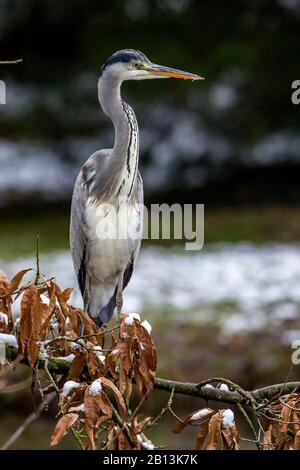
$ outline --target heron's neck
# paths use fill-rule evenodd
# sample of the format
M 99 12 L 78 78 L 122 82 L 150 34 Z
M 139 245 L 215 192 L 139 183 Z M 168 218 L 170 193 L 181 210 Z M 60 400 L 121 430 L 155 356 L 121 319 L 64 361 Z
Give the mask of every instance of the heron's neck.
M 98 96 L 100 104 L 105 114 L 110 117 L 114 126 L 115 134 L 114 151 L 119 150 L 119 155 L 121 155 L 124 148 L 128 146 L 131 130 L 130 121 L 127 110 L 131 108 L 123 102 L 120 91 L 121 85 L 120 81 L 104 75 L 105 76 L 100 77 L 98 84 Z M 132 110 L 131 116 L 131 120 L 134 119 L 137 127 L 137 124 L 135 116 Z
M 115 138 L 113 150 L 110 160 L 110 165 L 115 175 L 119 176 L 119 180 L 118 184 L 124 184 L 123 179 L 128 187 L 128 195 L 131 194 L 134 182 L 136 178 L 139 151 L 138 132 L 138 124 L 134 113 L 130 106 L 122 100 L 120 91 L 121 85 L 120 81 L 104 75 L 99 79 L 98 86 L 98 96 L 100 104 L 105 114 L 109 116 L 113 123 L 115 131 Z

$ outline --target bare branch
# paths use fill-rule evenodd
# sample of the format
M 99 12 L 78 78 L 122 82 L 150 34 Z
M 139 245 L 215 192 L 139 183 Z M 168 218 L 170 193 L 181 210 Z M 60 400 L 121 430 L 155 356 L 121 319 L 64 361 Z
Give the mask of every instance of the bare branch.
M 15 60 L 10 60 L 0 61 L 0 65 L 6 65 L 15 64 L 22 63 L 23 61 L 23 59 L 17 59 Z
M 251 391 L 246 391 L 232 382 L 221 377 L 217 377 L 206 380 L 199 383 L 181 382 L 155 377 L 154 388 L 166 391 L 171 393 L 174 388 L 174 394 L 180 394 L 197 397 L 209 400 L 233 404 L 253 405 L 252 401 L 259 402 L 258 410 L 263 401 L 267 401 L 288 394 L 295 392 L 300 392 L 300 381 L 275 384 Z M 67 374 L 70 368 L 70 362 L 66 361 L 62 358 L 53 358 L 47 358 L 47 364 L 48 370 L 52 373 L 62 374 Z M 205 387 L 206 383 L 224 383 L 225 381 L 238 388 L 244 391 L 241 393 L 236 391 L 224 391 L 217 388 Z M 17 349 L 12 346 L 6 346 L 7 355 L 7 359 L 14 360 L 17 355 Z M 43 368 L 45 361 L 39 359 L 39 368 Z M 26 360 L 23 360 L 22 364 L 26 364 Z

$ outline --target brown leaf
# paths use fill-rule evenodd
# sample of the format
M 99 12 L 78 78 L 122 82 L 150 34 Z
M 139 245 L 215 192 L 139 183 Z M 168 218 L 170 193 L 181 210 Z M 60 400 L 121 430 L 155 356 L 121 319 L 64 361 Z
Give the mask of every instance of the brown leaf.
M 101 395 L 100 394 L 95 396 L 91 395 L 90 390 L 90 386 L 86 388 L 84 398 L 85 413 L 88 424 L 91 428 L 94 428 L 100 415 L 100 399 Z
M 99 402 L 100 408 L 103 414 L 107 416 L 107 417 L 111 419 L 112 417 L 112 405 L 104 392 L 102 392 L 100 396 Z
M 88 369 L 90 377 L 93 379 L 100 376 L 104 369 L 104 367 L 102 363 L 95 352 L 90 350 L 86 352 L 86 362 Z M 87 342 L 86 344 L 89 349 L 93 348 L 93 343 Z
M 64 302 L 66 303 L 68 302 L 71 295 L 74 289 L 72 288 L 66 288 L 61 294 L 61 296 Z
M 296 433 L 294 442 L 295 448 L 295 450 L 300 450 L 300 430 Z
M 79 417 L 79 414 L 75 413 L 68 413 L 63 416 L 60 419 L 57 424 L 51 437 L 51 446 L 57 445 L 61 440 L 68 432 L 72 425 L 75 424 Z
M 222 429 L 221 433 L 223 442 L 224 450 L 238 450 L 239 448 L 239 438 L 237 430 L 235 425 L 234 425 L 227 429 Z
M 268 449 L 272 448 L 272 432 L 273 424 L 270 424 L 268 428 L 264 433 L 263 447 L 264 449 Z
M 32 306 L 35 301 L 37 294 L 37 290 L 35 286 L 31 284 L 24 292 L 21 299 L 20 308 L 21 312 L 20 317 L 20 327 L 19 332 L 20 330 L 19 342 L 20 340 L 19 348 L 21 353 L 25 355 L 27 354 L 27 347 L 29 339 L 31 332 L 32 323 L 31 312 Z
M 9 295 L 16 291 L 22 279 L 27 272 L 31 271 L 31 269 L 24 269 L 19 272 L 12 278 L 9 288 L 7 292 L 7 295 Z
M 123 432 L 121 431 L 118 432 L 117 442 L 117 446 L 118 450 L 132 450 L 131 446 L 128 441 Z
M 121 414 L 121 416 L 127 415 L 127 411 L 126 407 L 125 402 L 121 393 L 117 387 L 108 379 L 104 377 L 101 377 L 101 382 L 104 387 L 110 389 L 113 394 L 114 395 Z
M 43 313 L 43 309 L 42 304 L 38 291 L 31 308 L 31 331 L 28 343 L 27 354 L 29 365 L 33 368 L 37 360 L 40 347 L 38 343 L 40 341 L 41 327 L 42 317 Z
M 208 435 L 206 447 L 206 450 L 216 450 L 218 445 L 218 441 L 220 437 L 221 425 L 221 420 L 219 412 L 216 412 L 211 418 L 209 422 L 208 429 Z
M 70 367 L 67 380 L 68 380 L 80 377 L 83 371 L 83 369 L 85 361 L 85 355 L 84 353 L 80 351 L 75 357 L 72 362 Z
M 292 409 L 291 411 L 290 405 L 291 407 L 291 403 L 286 404 L 288 405 L 283 405 L 280 416 L 281 421 L 279 424 L 279 431 L 282 433 L 286 433 L 288 429 L 288 425 L 291 419 L 290 420 Z M 293 403 L 292 401 L 292 405 L 293 407 Z
M 204 446 L 206 439 L 208 435 L 209 419 L 207 419 L 207 420 L 200 424 L 198 433 L 196 441 L 196 449 L 198 450 L 202 450 Z
M 54 315 L 56 304 L 55 288 L 55 284 L 51 281 L 47 284 L 47 289 L 49 297 L 49 305 L 45 308 L 43 310 L 42 326 L 41 331 L 41 340 L 45 340 L 49 329 L 51 320 L 53 315 Z
M 186 426 L 190 424 L 191 425 L 198 426 L 202 424 L 203 423 L 208 423 L 209 420 L 214 413 L 215 415 L 215 411 L 209 408 L 203 408 L 203 409 L 195 411 L 186 416 L 183 420 L 183 422 L 176 422 L 172 429 L 172 432 L 176 433 L 180 433 Z
M 174 433 L 180 433 L 189 423 L 186 421 L 183 422 L 177 421 L 176 422 L 173 426 L 171 430 Z

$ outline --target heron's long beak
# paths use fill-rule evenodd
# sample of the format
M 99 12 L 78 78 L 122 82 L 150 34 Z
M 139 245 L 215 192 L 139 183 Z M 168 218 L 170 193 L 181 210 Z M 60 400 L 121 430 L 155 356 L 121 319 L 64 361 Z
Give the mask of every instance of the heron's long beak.
M 151 63 L 144 66 L 144 69 L 152 75 L 156 75 L 157 77 L 174 78 L 182 79 L 187 80 L 203 80 L 204 78 L 198 75 L 183 71 L 172 68 Z

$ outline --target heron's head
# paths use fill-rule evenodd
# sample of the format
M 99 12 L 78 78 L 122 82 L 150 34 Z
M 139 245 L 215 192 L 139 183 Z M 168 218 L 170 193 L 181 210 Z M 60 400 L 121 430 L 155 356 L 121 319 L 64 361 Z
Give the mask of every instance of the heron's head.
M 188 80 L 202 80 L 204 77 L 187 72 L 155 64 L 150 61 L 142 52 L 130 49 L 125 49 L 117 52 L 110 56 L 101 68 L 101 76 L 110 76 L 119 79 L 120 81 L 131 80 L 153 79 L 158 78 L 178 78 Z

